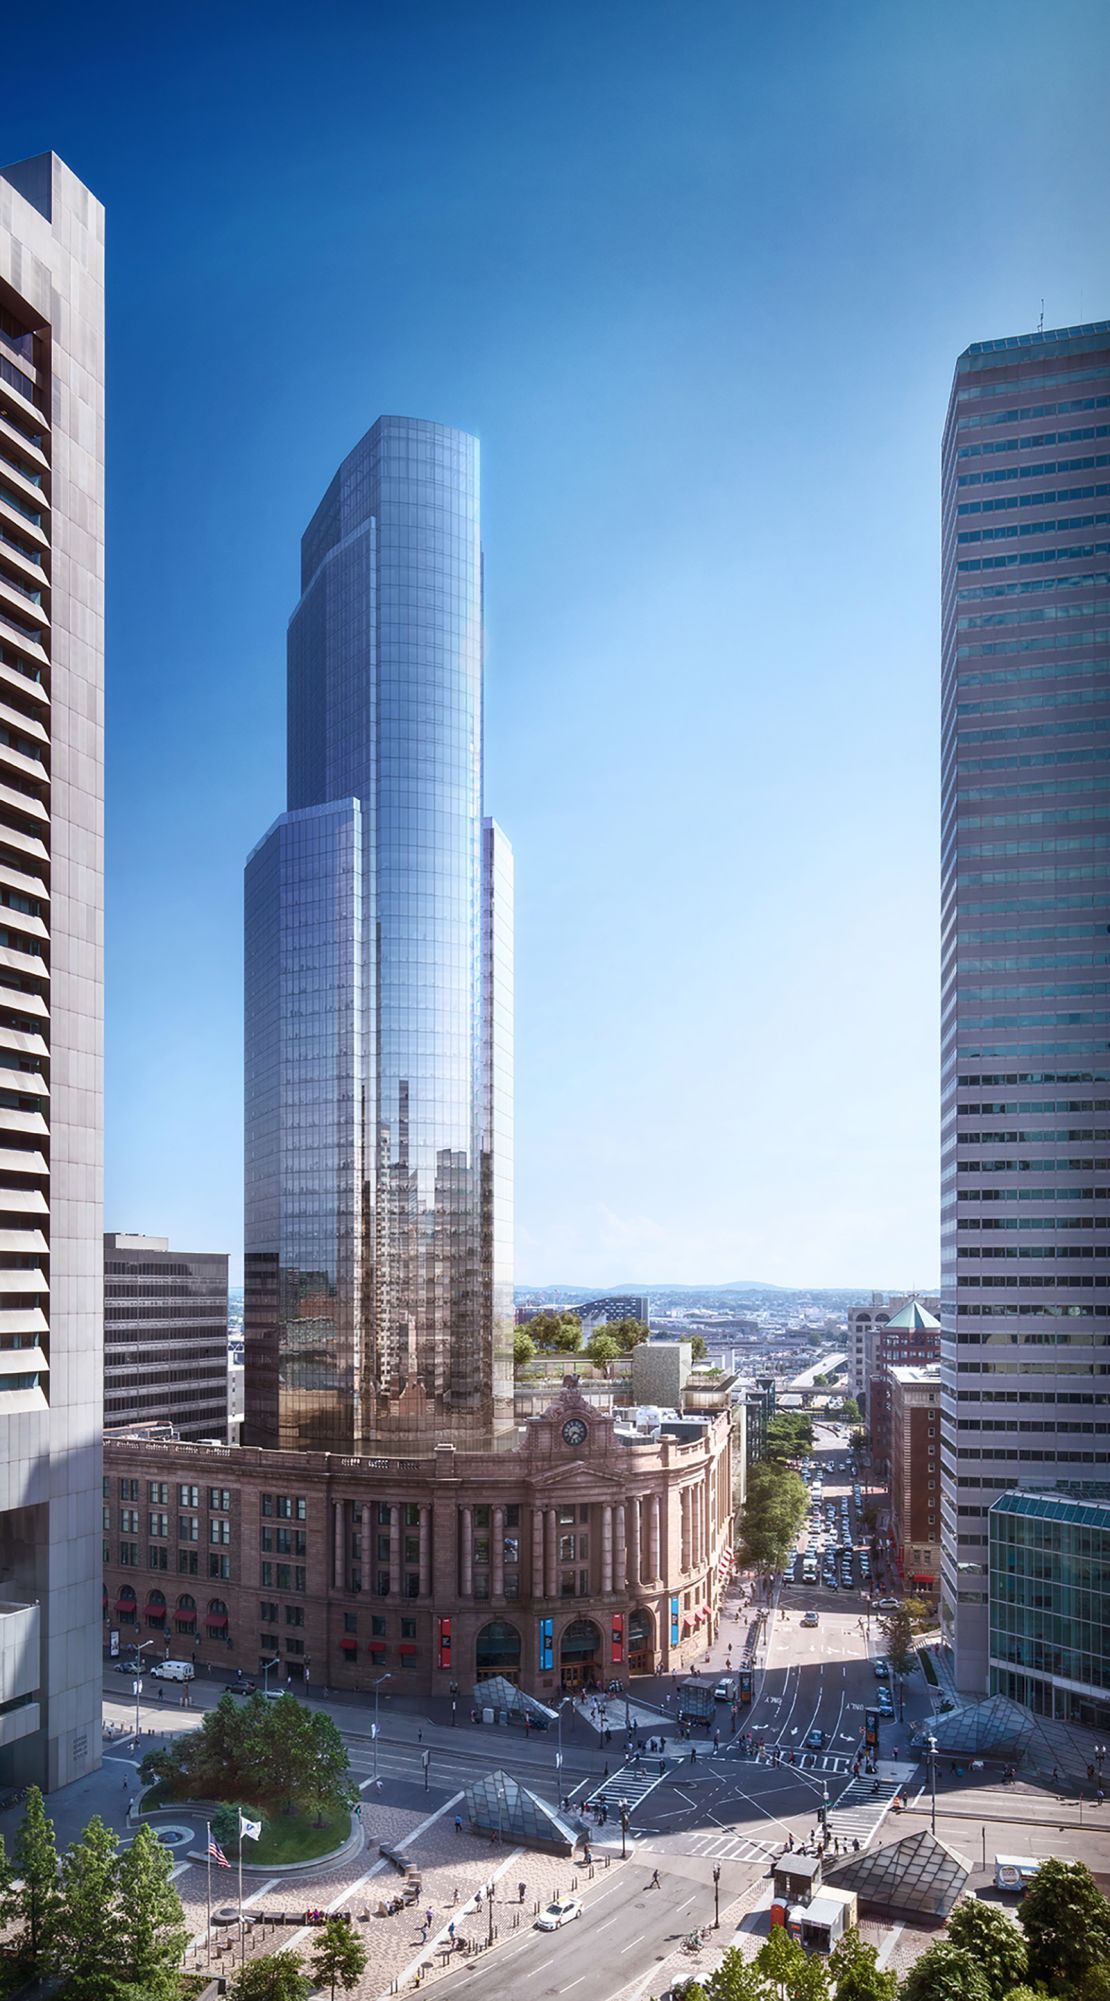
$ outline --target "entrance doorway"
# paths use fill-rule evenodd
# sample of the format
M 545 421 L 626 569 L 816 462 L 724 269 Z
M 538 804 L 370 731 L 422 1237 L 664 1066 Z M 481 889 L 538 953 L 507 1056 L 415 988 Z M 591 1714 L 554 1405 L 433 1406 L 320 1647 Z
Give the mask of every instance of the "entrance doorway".
M 602 1645 L 600 1631 L 592 1620 L 582 1618 L 572 1622 L 563 1633 L 560 1649 L 560 1666 L 561 1684 L 564 1689 L 573 1689 L 600 1679 L 602 1667 Z
M 494 1677 L 501 1677 L 517 1685 L 520 1680 L 521 1656 L 521 1637 L 517 1628 L 508 1621 L 494 1620 L 482 1628 L 477 1637 L 475 1659 L 475 1677 L 478 1682 Z
M 653 1625 L 651 1615 L 642 1608 L 637 1608 L 628 1617 L 628 1666 L 630 1675 L 650 1673 L 654 1670 L 654 1648 Z

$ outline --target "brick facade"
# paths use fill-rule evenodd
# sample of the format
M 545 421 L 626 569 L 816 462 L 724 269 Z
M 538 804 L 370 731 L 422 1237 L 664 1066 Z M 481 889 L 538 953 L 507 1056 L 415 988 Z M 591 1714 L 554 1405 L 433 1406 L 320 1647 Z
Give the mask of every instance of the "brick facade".
M 448 1444 L 413 1459 L 374 1459 L 113 1438 L 105 1440 L 104 1549 L 104 1638 L 118 1630 L 121 1644 L 156 1637 L 169 1653 L 255 1674 L 266 1660 L 279 1659 L 281 1674 L 335 1687 L 359 1688 L 387 1671 L 404 1692 L 446 1694 L 455 1680 L 465 1694 L 486 1673 L 505 1673 L 542 1698 L 584 1680 L 680 1666 L 716 1630 L 719 1596 L 731 1562 L 732 1449 L 729 1413 L 679 1420 L 654 1436 L 637 1434 L 630 1419 L 600 1413 L 569 1383 L 554 1403 L 523 1427 L 515 1450 L 467 1454 Z

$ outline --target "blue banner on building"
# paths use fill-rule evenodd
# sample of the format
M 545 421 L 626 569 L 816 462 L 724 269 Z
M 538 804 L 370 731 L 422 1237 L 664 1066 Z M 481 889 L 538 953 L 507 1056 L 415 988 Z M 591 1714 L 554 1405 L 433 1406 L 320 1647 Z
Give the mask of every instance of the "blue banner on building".
M 550 1671 L 553 1667 L 553 1620 L 549 1618 L 541 1618 L 538 1623 L 539 1631 L 539 1671 Z
M 680 1598 L 676 1595 L 671 1597 L 670 1603 L 671 1619 L 671 1647 L 678 1647 L 680 1637 Z

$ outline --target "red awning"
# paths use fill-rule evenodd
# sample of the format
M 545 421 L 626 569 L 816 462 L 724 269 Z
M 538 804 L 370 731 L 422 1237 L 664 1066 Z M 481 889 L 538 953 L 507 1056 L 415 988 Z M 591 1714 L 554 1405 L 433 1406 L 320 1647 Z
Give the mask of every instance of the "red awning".
M 387 1642 L 383 1639 L 373 1639 L 368 1642 L 368 1651 L 375 1652 L 382 1652 L 386 1650 Z
M 415 1655 L 418 1651 L 418 1647 L 416 1643 L 409 1641 L 403 1641 L 399 1643 L 398 1651 L 401 1655 Z
M 179 1628 L 196 1627 L 196 1611 L 180 1611 L 175 1612 L 175 1621 Z
M 116 1605 L 117 1612 L 125 1612 L 131 1614 L 136 1614 L 138 1609 L 137 1602 L 134 1598 L 125 1598 L 121 1596 L 117 1598 Z
M 206 1624 L 211 1629 L 222 1628 L 226 1628 L 228 1624 L 228 1615 L 210 1613 L 206 1615 Z
M 358 1643 L 356 1637 L 349 1635 L 344 1635 L 340 1641 L 340 1645 L 343 1650 L 349 1652 L 357 1652 Z
M 164 1617 L 166 1612 L 166 1607 L 164 1601 L 160 1602 L 148 1600 L 145 1607 L 145 1612 L 147 1616 L 153 1616 Z
M 692 1621 L 688 1615 L 683 1617 L 682 1624 L 682 1630 L 684 1634 L 689 1633 L 692 1629 Z

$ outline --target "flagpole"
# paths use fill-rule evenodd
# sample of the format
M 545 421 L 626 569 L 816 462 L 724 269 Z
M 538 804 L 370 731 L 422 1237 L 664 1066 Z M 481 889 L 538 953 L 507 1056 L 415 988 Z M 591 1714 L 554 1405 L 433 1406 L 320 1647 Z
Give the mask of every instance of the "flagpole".
M 239 1846 L 238 1869 L 239 1897 L 240 1963 L 242 1968 L 245 1961 L 245 1944 L 243 1920 L 242 1855 L 243 1827 L 243 1818 L 240 1810 L 239 1817 Z
M 206 1943 L 206 1964 L 209 1968 L 211 1964 L 211 1834 L 210 1823 L 206 1823 L 206 1861 L 207 1869 L 206 1892 L 207 1918 Z

